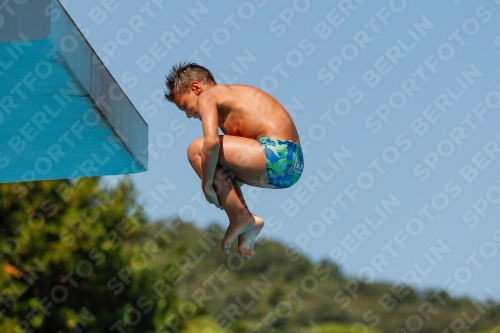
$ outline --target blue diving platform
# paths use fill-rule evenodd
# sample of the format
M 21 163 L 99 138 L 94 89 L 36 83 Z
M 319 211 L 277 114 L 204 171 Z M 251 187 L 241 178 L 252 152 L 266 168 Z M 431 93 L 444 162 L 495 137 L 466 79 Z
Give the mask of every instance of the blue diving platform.
M 126 95 L 104 65 L 76 25 L 58 0 L 29 0 L 22 4 L 11 0 L 0 14 L 0 182 L 10 182 L 127 174 L 147 171 L 148 158 L 148 126 Z

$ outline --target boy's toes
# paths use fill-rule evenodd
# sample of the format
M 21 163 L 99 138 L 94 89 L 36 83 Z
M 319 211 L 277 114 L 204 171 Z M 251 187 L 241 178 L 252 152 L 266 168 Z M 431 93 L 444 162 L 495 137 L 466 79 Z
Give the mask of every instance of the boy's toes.
M 227 229 L 226 232 L 221 242 L 221 247 L 222 251 L 228 254 L 232 253 L 231 252 L 232 239 L 231 238 L 228 234 L 229 233 Z
M 240 255 L 244 260 L 248 260 L 252 258 L 253 254 L 253 249 L 245 246 L 240 246 L 238 249 L 238 251 Z
M 222 251 L 228 254 L 231 254 L 231 246 L 232 244 L 230 242 L 226 241 L 225 243 L 224 239 L 221 243 Z

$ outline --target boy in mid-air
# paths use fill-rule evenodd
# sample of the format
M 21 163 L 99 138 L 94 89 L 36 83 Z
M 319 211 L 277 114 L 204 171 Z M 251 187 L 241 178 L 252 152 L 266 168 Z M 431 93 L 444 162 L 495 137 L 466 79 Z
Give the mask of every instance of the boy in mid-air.
M 265 225 L 263 219 L 251 213 L 246 204 L 240 187 L 244 184 L 265 188 L 288 188 L 297 182 L 303 172 L 303 156 L 297 131 L 295 125 L 286 109 L 274 98 L 262 90 L 246 85 L 233 85 L 217 84 L 209 70 L 195 63 L 184 63 L 173 67 L 166 80 L 167 92 L 165 96 L 168 101 L 172 102 L 189 117 L 202 120 L 203 137 L 194 140 L 188 147 L 188 158 L 193 168 L 201 179 L 201 186 L 207 201 L 226 212 L 229 219 L 229 226 L 221 242 L 222 250 L 230 254 L 231 243 L 238 237 L 238 252 L 246 261 L 252 257 L 255 238 Z M 225 135 L 218 135 L 219 127 Z

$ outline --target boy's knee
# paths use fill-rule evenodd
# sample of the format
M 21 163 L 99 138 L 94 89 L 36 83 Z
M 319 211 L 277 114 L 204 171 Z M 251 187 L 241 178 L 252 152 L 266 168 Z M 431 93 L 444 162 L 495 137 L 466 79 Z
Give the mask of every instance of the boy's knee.
M 192 141 L 188 147 L 187 151 L 188 159 L 190 159 L 190 160 L 200 155 L 201 150 L 203 143 L 203 138 L 201 137 Z

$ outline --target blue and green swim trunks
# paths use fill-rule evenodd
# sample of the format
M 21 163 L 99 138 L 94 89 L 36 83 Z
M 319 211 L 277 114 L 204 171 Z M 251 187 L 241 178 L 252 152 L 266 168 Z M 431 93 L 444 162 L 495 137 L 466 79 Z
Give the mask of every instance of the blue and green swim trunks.
M 298 181 L 302 174 L 304 166 L 304 161 L 301 147 L 296 143 L 289 141 L 275 139 L 267 137 L 261 137 L 257 140 L 264 149 L 266 157 L 266 167 L 269 180 L 269 184 L 273 185 L 279 188 L 287 188 L 292 186 Z

